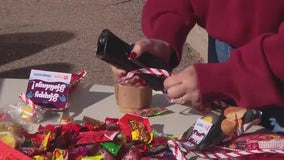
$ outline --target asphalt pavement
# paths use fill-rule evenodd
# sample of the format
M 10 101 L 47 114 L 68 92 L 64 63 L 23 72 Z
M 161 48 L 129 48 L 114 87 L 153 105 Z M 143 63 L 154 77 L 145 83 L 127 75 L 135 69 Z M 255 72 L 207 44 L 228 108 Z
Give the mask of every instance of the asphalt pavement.
M 82 83 L 91 83 L 108 85 L 112 85 L 111 71 L 109 65 L 95 57 L 98 37 L 102 30 L 107 28 L 128 43 L 132 43 L 142 38 L 143 34 L 141 30 L 141 11 L 145 0 L 27 0 L 0 0 L 0 78 L 28 78 L 31 69 L 37 69 L 62 72 L 75 73 L 85 70 L 88 72 Z M 205 61 L 186 43 L 184 48 L 183 61 L 176 70 L 176 72 L 195 62 L 200 62 Z

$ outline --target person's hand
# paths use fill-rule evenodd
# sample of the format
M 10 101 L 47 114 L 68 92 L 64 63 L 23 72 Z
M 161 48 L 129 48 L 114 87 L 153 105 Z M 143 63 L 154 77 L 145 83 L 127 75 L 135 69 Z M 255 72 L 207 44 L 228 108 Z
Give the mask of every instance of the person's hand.
M 136 42 L 131 53 L 130 54 L 128 58 L 131 60 L 132 59 L 134 59 L 140 56 L 144 53 L 147 52 L 159 57 L 165 61 L 167 64 L 170 60 L 171 54 L 173 53 L 173 49 L 171 48 L 169 44 L 163 41 L 154 39 L 149 39 L 145 38 L 141 40 Z M 113 74 L 113 78 L 115 82 L 119 81 L 122 77 L 126 76 L 126 71 L 111 65 L 111 67 Z
M 113 73 L 113 81 L 115 82 L 119 82 L 122 77 L 126 76 L 126 71 L 118 68 L 112 65 L 110 65 L 111 67 L 111 69 Z
M 193 66 L 189 66 L 189 67 L 165 79 L 164 84 L 165 90 L 167 94 L 167 95 L 171 100 L 173 102 L 192 107 L 200 107 L 200 98 L 198 85 L 198 81 L 197 77 L 196 72 Z
M 132 52 L 129 56 L 129 59 L 133 59 L 138 57 L 142 55 L 143 53 L 147 52 L 152 54 L 162 59 L 163 60 L 167 63 L 169 63 L 171 56 L 172 53 L 174 53 L 172 47 L 167 43 L 163 41 L 155 39 L 149 39 L 145 38 L 141 40 L 136 42 L 133 48 Z

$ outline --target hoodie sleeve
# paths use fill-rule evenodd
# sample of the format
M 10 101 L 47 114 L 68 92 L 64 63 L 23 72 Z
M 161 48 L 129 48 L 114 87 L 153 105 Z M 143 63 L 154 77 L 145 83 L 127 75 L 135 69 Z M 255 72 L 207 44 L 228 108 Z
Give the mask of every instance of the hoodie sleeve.
M 248 107 L 263 107 L 273 105 L 284 107 L 284 22 L 282 22 L 279 27 L 278 33 L 272 33 L 262 34 L 245 45 L 232 51 L 229 60 L 223 63 L 213 64 L 195 64 L 194 66 L 197 72 L 202 103 L 206 104 L 217 99 L 232 98 L 241 106 Z
M 150 38 L 159 39 L 169 43 L 176 52 L 178 61 L 173 65 L 176 66 L 181 58 L 182 49 L 187 36 L 189 32 L 196 22 L 196 17 L 195 17 L 189 0 L 181 0 L 177 1 L 171 0 L 147 0 L 145 4 L 143 9 L 142 20 L 142 25 L 143 31 L 146 37 Z

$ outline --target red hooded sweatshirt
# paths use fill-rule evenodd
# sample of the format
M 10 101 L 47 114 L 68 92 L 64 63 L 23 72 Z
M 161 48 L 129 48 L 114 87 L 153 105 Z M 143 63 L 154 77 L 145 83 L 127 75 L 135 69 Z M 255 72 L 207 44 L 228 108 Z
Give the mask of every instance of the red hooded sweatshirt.
M 143 9 L 142 22 L 143 31 L 148 38 L 160 39 L 169 43 L 176 51 L 178 59 L 180 60 L 183 45 L 190 30 L 196 23 L 205 28 L 209 35 L 231 45 L 235 48 L 231 52 L 230 57 L 227 61 L 222 63 L 202 64 L 194 64 L 198 77 L 201 100 L 204 105 L 215 100 L 220 100 L 226 98 L 232 98 L 236 101 L 238 105 L 246 107 L 263 107 L 272 105 L 277 106 L 284 107 L 284 0 L 147 0 Z

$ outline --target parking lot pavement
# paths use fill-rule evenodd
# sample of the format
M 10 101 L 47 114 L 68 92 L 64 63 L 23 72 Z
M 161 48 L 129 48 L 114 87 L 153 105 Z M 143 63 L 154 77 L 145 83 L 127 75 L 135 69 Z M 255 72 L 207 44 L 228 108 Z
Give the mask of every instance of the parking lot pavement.
M 0 0 L 0 55 L 0 78 L 28 78 L 31 69 L 38 69 L 65 72 L 76 73 L 82 70 L 88 71 L 87 77 L 81 82 L 86 83 L 93 83 L 110 85 L 112 82 L 110 66 L 95 57 L 98 37 L 102 30 L 107 28 L 114 32 L 119 37 L 129 43 L 131 43 L 143 37 L 140 24 L 141 12 L 144 1 L 140 0 L 83 0 L 79 1 L 75 0 L 55 0 L 51 1 L 41 0 L 34 0 L 30 1 L 20 0 Z M 176 70 L 180 70 L 190 64 L 196 62 L 204 61 L 200 56 L 187 45 L 185 45 L 184 54 L 184 59 L 181 64 Z

